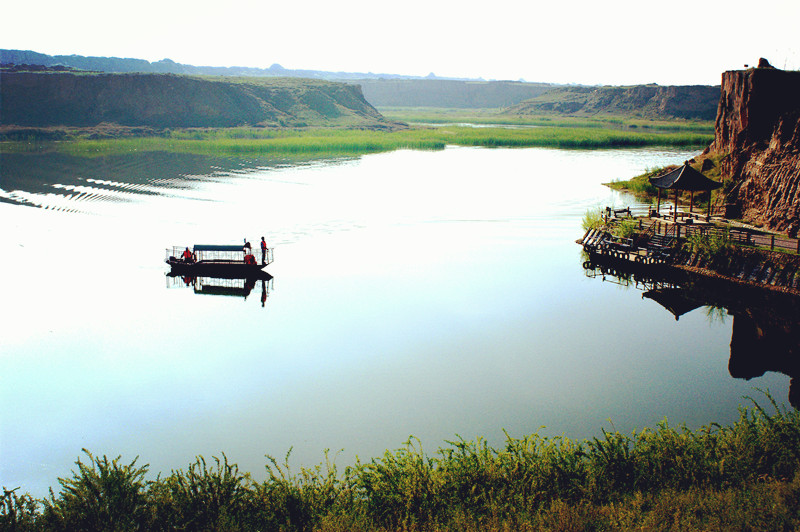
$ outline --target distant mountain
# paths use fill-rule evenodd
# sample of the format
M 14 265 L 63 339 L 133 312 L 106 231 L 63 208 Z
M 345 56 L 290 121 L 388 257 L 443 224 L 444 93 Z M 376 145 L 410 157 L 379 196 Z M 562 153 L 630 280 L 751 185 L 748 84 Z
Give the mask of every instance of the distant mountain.
M 354 83 L 361 86 L 366 99 L 374 106 L 389 107 L 500 108 L 510 106 L 537 95 L 553 85 L 548 84 L 513 81 L 488 81 L 473 79 L 436 77 L 433 73 L 423 77 L 386 74 L 319 71 L 315 70 L 286 69 L 276 63 L 268 68 L 195 66 L 182 64 L 166 59 L 152 63 L 141 59 L 98 57 L 89 57 L 74 55 L 60 55 L 52 56 L 31 51 L 1 49 L 0 54 L 0 65 L 37 65 L 52 68 L 114 73 L 148 73 L 243 77 L 297 77 Z
M 63 66 L 81 70 L 116 73 L 163 73 L 219 76 L 296 77 L 331 80 L 393 79 L 424 79 L 421 77 L 386 74 L 339 72 L 333 72 L 314 70 L 286 69 L 277 63 L 267 68 L 196 66 L 177 63 L 169 59 L 152 62 L 141 59 L 109 57 L 97 57 L 74 55 L 48 55 L 32 51 L 0 49 L 0 64 Z M 425 79 L 456 79 L 454 78 L 440 78 L 430 73 Z

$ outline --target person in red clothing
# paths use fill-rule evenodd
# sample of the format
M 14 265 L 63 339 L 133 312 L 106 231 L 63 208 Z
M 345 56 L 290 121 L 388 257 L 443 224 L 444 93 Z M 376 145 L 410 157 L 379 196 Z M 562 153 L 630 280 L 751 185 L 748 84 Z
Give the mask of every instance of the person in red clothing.
M 262 235 L 260 244 L 261 248 L 262 256 L 262 264 L 266 264 L 266 260 L 267 248 L 268 250 L 267 245 L 265 241 L 265 239 Z
M 182 255 L 182 258 L 185 263 L 191 263 L 195 262 L 193 253 L 190 251 L 188 247 L 186 247 L 186 248 Z

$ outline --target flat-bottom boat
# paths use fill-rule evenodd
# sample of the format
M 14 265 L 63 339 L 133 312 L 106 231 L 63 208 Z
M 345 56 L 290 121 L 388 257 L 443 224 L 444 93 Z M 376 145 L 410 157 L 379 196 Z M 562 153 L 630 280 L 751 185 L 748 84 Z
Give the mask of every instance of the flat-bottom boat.
M 268 247 L 260 262 L 249 249 L 239 245 L 195 245 L 191 248 L 177 246 L 167 250 L 167 257 L 165 261 L 171 268 L 171 273 L 178 275 L 225 277 L 242 278 L 259 274 L 265 266 L 269 265 L 273 260 L 273 249 Z

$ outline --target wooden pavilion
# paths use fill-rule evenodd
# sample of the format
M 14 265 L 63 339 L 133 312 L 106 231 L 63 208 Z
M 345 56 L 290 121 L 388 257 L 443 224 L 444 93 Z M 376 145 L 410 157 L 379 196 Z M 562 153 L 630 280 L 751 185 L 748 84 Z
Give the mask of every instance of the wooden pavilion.
M 677 220 L 678 204 L 678 191 L 687 191 L 691 192 L 690 207 L 690 214 L 693 209 L 693 203 L 694 193 L 698 191 L 709 191 L 709 216 L 711 207 L 711 191 L 722 186 L 722 183 L 710 179 L 700 172 L 691 167 L 687 160 L 682 166 L 666 174 L 656 177 L 649 178 L 650 183 L 658 189 L 657 212 L 660 210 L 661 190 L 675 190 L 675 210 L 674 219 Z

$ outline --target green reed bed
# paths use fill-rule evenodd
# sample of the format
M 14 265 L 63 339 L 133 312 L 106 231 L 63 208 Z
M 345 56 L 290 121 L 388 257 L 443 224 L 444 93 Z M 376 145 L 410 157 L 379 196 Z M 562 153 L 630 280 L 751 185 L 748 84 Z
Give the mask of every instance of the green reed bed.
M 222 456 L 209 464 L 200 456 L 187 468 L 147 481 L 148 466 L 96 457 L 87 452 L 70 477 L 59 479 L 60 488 L 41 501 L 15 490 L 4 490 L 0 513 L 0 529 L 31 530 L 254 530 L 450 530 L 681 529 L 743 528 L 762 530 L 794 528 L 800 525 L 800 413 L 778 407 L 769 395 L 770 411 L 753 402 L 750 408 L 740 408 L 738 421 L 727 427 L 712 424 L 695 431 L 662 423 L 655 428 L 627 434 L 603 431 L 602 436 L 579 442 L 563 437 L 545 437 L 535 434 L 519 438 L 508 436 L 503 447 L 494 448 L 484 440 L 466 441 L 459 438 L 430 455 L 413 436 L 402 448 L 340 471 L 326 453 L 323 464 L 293 473 L 287 462 L 268 457 L 266 481 L 256 481 Z
M 450 144 L 465 146 L 506 147 L 544 147 L 578 149 L 624 148 L 654 146 L 663 146 L 686 147 L 707 145 L 712 138 L 706 135 L 691 133 L 643 133 L 608 129 L 586 128 L 572 128 L 568 129 L 551 127 L 531 128 L 523 129 L 452 127 L 439 128 Z
M 315 154 L 350 155 L 404 149 L 442 149 L 446 146 L 441 140 L 410 134 L 399 136 L 384 132 L 337 130 L 236 130 L 184 131 L 170 132 L 169 136 L 118 139 L 84 140 L 61 143 L 55 149 L 72 155 L 81 156 L 138 151 L 162 151 L 186 153 L 225 155 L 292 155 Z
M 522 129 L 445 126 L 434 128 L 415 128 L 397 131 L 339 130 L 333 129 L 283 130 L 252 129 L 242 128 L 219 130 L 194 130 L 172 131 L 160 137 L 148 137 L 92 140 L 85 139 L 53 144 L 55 150 L 77 156 L 90 156 L 137 151 L 156 151 L 237 156 L 244 155 L 265 155 L 288 156 L 311 155 L 352 155 L 405 149 L 440 150 L 448 145 L 492 147 L 542 147 L 580 149 L 615 148 L 654 146 L 701 146 L 708 143 L 710 137 L 693 133 L 644 133 L 592 128 L 528 128 Z

